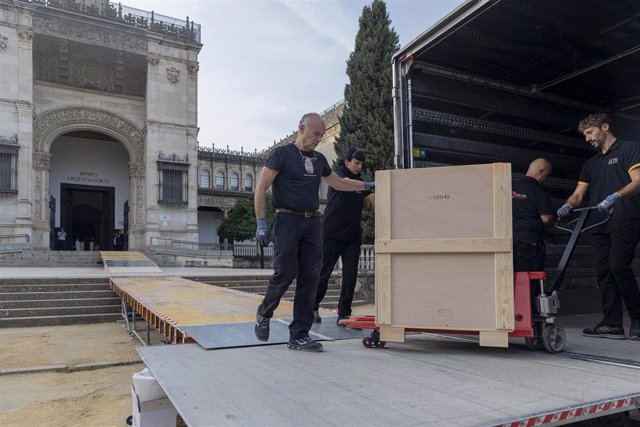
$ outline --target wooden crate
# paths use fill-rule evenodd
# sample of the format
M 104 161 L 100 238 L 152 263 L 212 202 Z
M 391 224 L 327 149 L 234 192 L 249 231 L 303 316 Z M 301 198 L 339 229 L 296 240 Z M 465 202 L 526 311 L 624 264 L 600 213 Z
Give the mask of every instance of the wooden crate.
M 506 347 L 508 343 L 508 333 L 514 329 L 511 198 L 511 169 L 508 163 L 387 171 L 377 171 L 376 176 L 376 316 L 383 341 L 403 342 L 406 329 L 480 332 L 480 345 Z

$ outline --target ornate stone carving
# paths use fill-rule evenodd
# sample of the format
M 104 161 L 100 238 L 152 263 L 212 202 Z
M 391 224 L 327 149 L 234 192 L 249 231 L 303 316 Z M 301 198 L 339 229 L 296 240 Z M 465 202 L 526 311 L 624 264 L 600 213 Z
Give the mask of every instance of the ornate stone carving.
M 186 155 L 182 156 L 175 153 L 168 154 L 163 152 L 164 151 L 160 151 L 159 154 L 159 160 L 164 161 L 175 163 L 188 163 L 188 155 Z
M 177 85 L 179 81 L 180 77 L 180 70 L 179 70 L 174 67 L 168 67 L 167 69 L 166 67 L 167 77 L 168 81 L 173 85 Z
M 8 38 L 4 35 L 0 34 L 0 51 L 4 51 L 8 46 Z
M 19 145 L 18 143 L 18 139 L 17 134 L 15 134 L 11 136 L 6 136 L 0 135 L 0 144 L 3 145 Z
M 155 68 L 158 66 L 159 62 L 159 57 L 156 55 L 149 55 L 147 58 L 148 64 L 151 66 L 149 67 Z
M 20 28 L 16 31 L 18 36 L 22 41 L 29 42 L 33 39 L 33 32 L 30 30 L 22 28 Z
M 145 37 L 132 34 L 126 31 L 112 30 L 105 27 L 93 25 L 77 21 L 71 21 L 58 17 L 47 15 L 47 17 L 34 16 L 33 21 L 33 27 L 36 33 L 51 35 L 62 38 L 100 46 L 104 46 L 116 49 L 120 49 L 146 55 L 147 53 L 147 42 Z
M 107 91 L 109 90 L 109 74 L 104 64 L 101 63 L 95 60 L 85 58 L 76 60 L 75 60 L 72 68 L 73 70 L 74 85 L 77 86 Z
M 129 162 L 129 169 L 130 177 L 133 178 L 144 178 L 145 176 L 145 164 L 142 162 Z
M 17 197 L 17 191 L 13 191 L 0 190 L 0 199 L 4 199 L 13 198 Z
M 110 135 L 121 142 L 128 150 L 132 161 L 141 161 L 144 156 L 144 136 L 132 123 L 110 112 L 84 107 L 71 107 L 47 111 L 34 120 L 34 152 L 47 152 L 50 145 L 55 137 L 60 134 L 62 130 L 70 131 L 74 129 L 90 129 Z
M 33 165 L 34 169 L 39 170 L 50 169 L 51 156 L 52 155 L 39 152 L 34 152 L 33 155 Z
M 188 72 L 188 74 L 192 76 L 197 74 L 199 70 L 199 64 L 196 62 L 188 62 L 186 65 Z

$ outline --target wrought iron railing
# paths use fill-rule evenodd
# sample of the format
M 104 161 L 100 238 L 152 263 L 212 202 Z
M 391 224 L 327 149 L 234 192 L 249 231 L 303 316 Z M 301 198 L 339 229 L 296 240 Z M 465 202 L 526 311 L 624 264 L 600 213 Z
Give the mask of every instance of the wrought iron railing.
M 101 18 L 157 33 L 161 34 L 174 38 L 191 40 L 200 43 L 201 39 L 201 26 L 196 24 L 187 17 L 186 20 L 182 20 L 158 14 L 153 11 L 149 12 L 115 3 L 110 2 L 107 7 L 98 7 L 94 5 L 85 5 L 85 1 L 67 0 L 18 0 L 22 2 L 80 13 Z
M 175 254 L 194 255 L 192 254 L 205 255 L 227 255 L 237 257 L 260 257 L 260 252 L 255 244 L 239 244 L 217 243 L 207 243 L 174 239 L 159 237 L 152 237 L 150 240 L 150 250 L 170 252 Z M 273 254 L 273 246 L 263 247 L 263 255 L 270 258 Z

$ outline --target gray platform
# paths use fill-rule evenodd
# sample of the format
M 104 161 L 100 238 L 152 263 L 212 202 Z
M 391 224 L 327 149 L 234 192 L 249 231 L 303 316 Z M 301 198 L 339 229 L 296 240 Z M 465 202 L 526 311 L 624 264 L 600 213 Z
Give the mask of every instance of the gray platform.
M 365 349 L 359 340 L 348 340 L 325 343 L 325 352 L 312 354 L 289 350 L 282 346 L 254 347 L 207 351 L 195 344 L 138 348 L 138 351 L 189 427 L 218 425 L 241 426 L 257 425 L 268 426 L 321 425 L 325 426 L 452 425 L 458 426 L 494 424 L 593 402 L 640 393 L 640 369 L 589 362 L 551 354 L 526 350 L 518 346 L 503 349 L 483 348 L 474 343 L 422 334 L 409 337 L 405 344 L 389 344 L 385 349 Z
M 270 323 L 270 336 L 267 342 L 260 341 L 255 338 L 253 322 L 245 323 L 214 324 L 185 326 L 180 328 L 205 349 L 212 349 L 279 344 L 283 344 L 289 341 L 289 331 L 288 326 L 292 319 L 273 319 Z M 314 340 L 329 340 L 358 339 L 369 335 L 372 331 L 362 330 L 353 330 L 336 325 L 337 316 L 324 317 L 322 323 L 313 325 L 310 335 Z

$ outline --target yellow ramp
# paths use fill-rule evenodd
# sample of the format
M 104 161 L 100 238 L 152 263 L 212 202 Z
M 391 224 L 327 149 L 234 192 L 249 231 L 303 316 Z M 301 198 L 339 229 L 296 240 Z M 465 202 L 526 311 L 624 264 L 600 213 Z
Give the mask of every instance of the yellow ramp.
M 105 270 L 109 273 L 161 273 L 162 271 L 159 266 L 140 252 L 136 251 L 100 251 L 100 254 L 103 261 Z
M 133 277 L 111 278 L 110 283 L 113 290 L 128 303 L 150 323 L 160 330 L 174 342 L 184 342 L 184 333 L 180 327 L 194 325 L 254 322 L 257 307 L 262 300 L 262 296 L 201 283 L 178 277 Z M 293 303 L 282 300 L 273 319 L 290 317 L 293 310 Z

